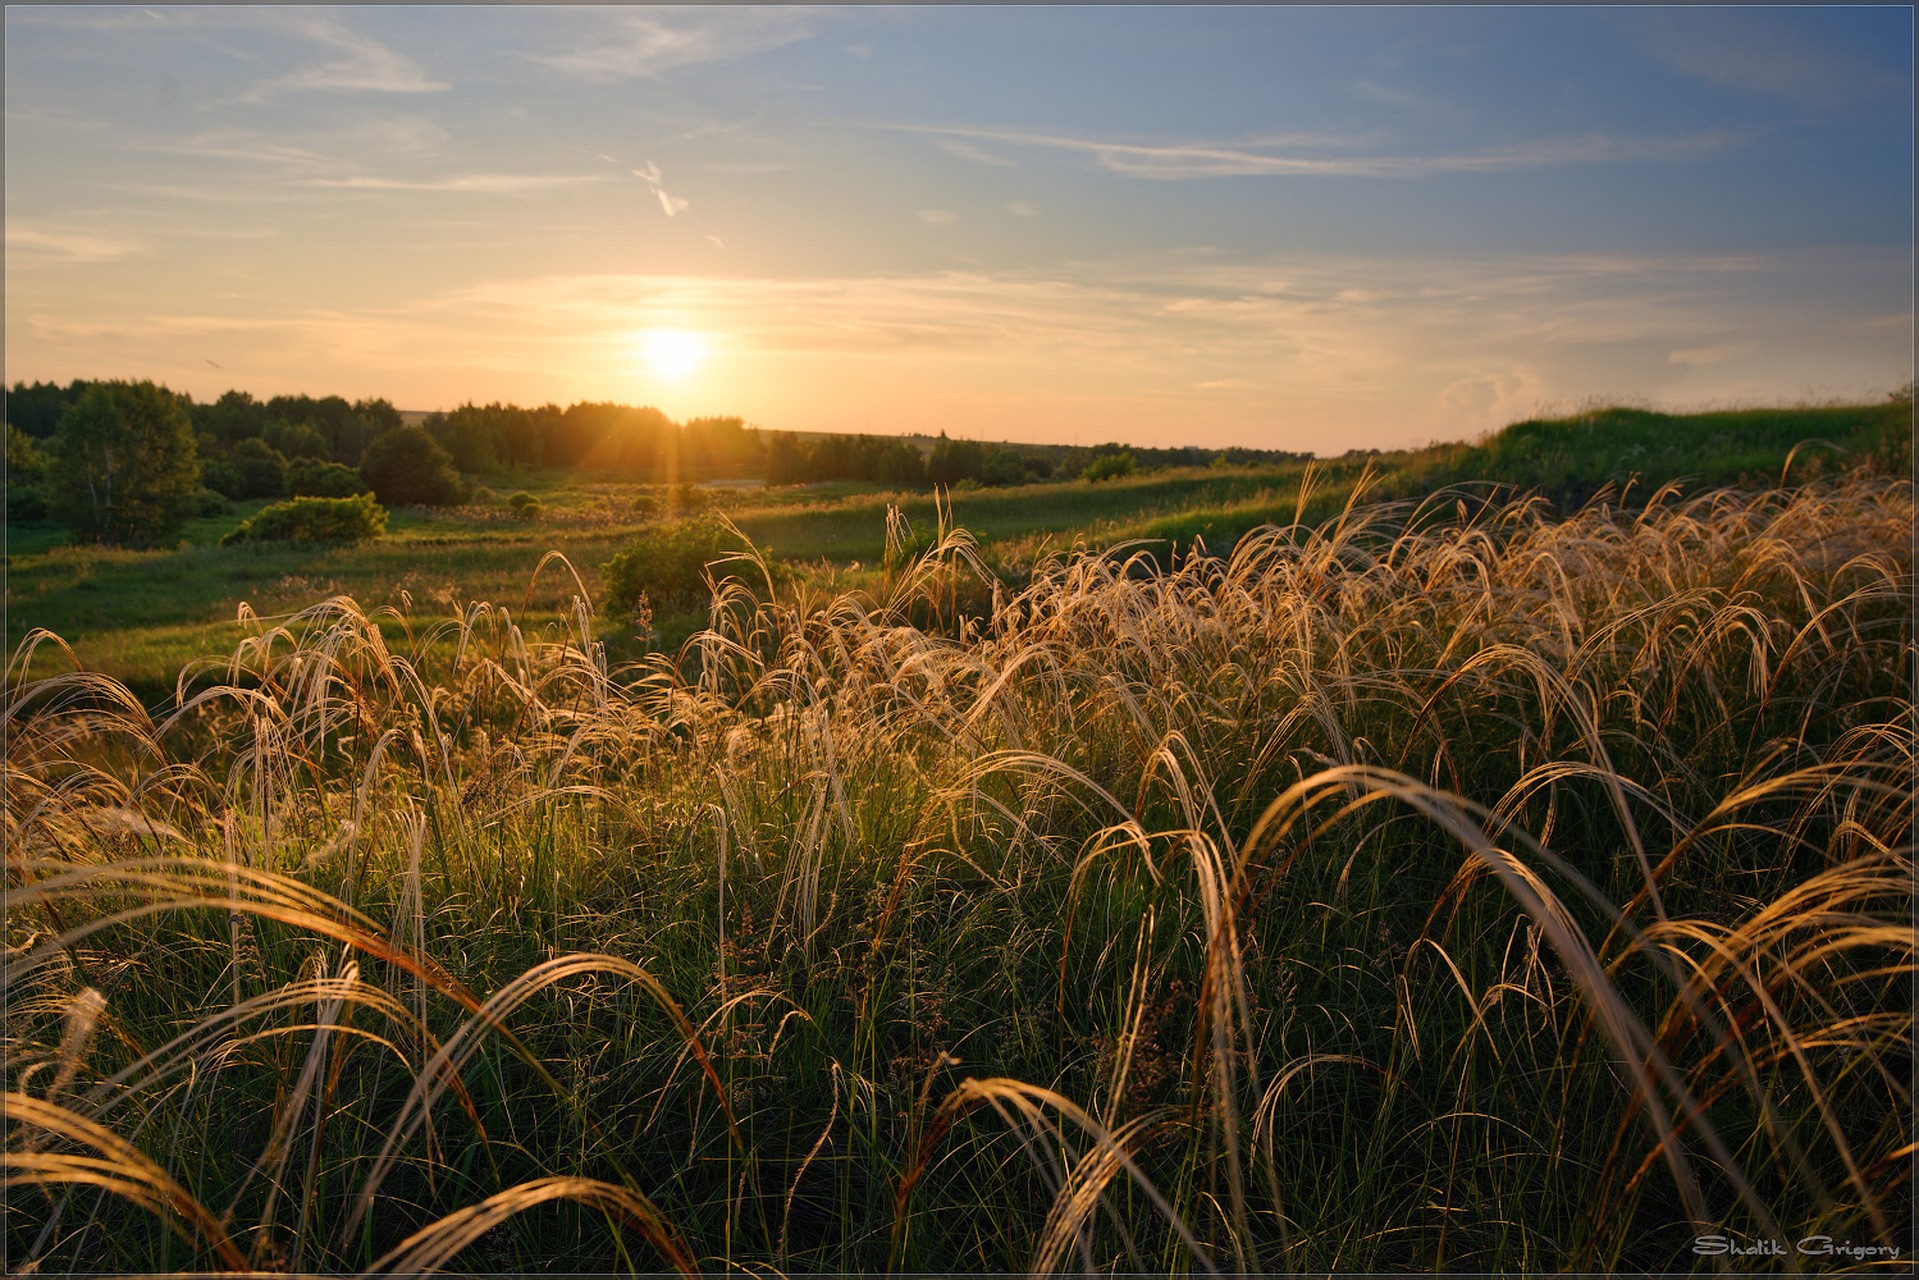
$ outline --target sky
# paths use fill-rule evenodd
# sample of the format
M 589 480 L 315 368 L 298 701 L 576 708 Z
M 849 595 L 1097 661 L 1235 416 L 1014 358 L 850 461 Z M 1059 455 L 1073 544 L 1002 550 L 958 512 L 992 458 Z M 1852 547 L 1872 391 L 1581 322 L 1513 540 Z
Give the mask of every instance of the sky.
M 1302 449 L 1324 454 L 1473 438 L 1510 421 L 1604 401 L 1682 408 L 1882 396 L 1913 378 L 1913 11 L 1906 7 L 261 7 L 12 6 L 5 14 L 6 382 L 146 377 L 207 400 L 226 390 L 383 398 L 412 411 L 476 402 L 653 404 L 676 418 L 734 413 L 766 429 L 937 433 L 1015 441 Z

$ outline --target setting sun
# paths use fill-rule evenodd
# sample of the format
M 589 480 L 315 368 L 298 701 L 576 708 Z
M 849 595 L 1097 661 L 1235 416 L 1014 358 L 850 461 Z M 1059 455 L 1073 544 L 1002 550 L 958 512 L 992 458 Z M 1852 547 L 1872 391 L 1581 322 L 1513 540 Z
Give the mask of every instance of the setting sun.
M 707 344 L 700 335 L 680 329 L 650 329 L 638 335 L 639 348 L 651 370 L 661 377 L 676 380 L 686 377 L 704 361 L 707 353 Z

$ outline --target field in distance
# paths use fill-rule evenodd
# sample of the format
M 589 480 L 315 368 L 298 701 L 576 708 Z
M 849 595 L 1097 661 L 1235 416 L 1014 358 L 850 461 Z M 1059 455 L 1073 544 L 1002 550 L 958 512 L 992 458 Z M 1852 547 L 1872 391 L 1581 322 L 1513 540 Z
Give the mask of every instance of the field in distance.
M 583 472 L 521 470 L 481 476 L 483 501 L 460 507 L 395 509 L 383 537 L 351 547 L 278 544 L 221 547 L 219 540 L 266 503 L 239 502 L 229 514 L 194 520 L 174 547 L 144 551 L 69 542 L 51 525 L 10 527 L 8 651 L 36 628 L 59 635 L 82 666 L 116 677 L 150 703 L 173 693 L 181 671 L 196 660 L 227 654 L 252 628 L 236 624 L 242 605 L 269 620 L 341 594 L 370 609 L 391 605 L 423 618 L 451 616 L 477 600 L 505 606 L 529 626 L 558 624 L 582 584 L 596 606 L 605 602 L 600 567 L 637 532 L 702 508 L 721 512 L 786 572 L 787 585 L 828 591 L 871 586 L 880 573 L 889 508 L 928 535 L 941 519 L 933 495 L 848 480 L 768 488 L 749 479 L 676 489 Z M 984 561 L 1012 588 L 1049 552 L 1134 541 L 1160 555 L 1198 543 L 1219 554 L 1260 524 L 1321 519 L 1342 507 L 1361 475 L 1371 473 L 1373 497 L 1411 497 L 1448 484 L 1479 482 L 1539 493 L 1567 511 L 1609 484 L 1641 499 L 1660 483 L 1771 485 L 1790 460 L 1793 480 L 1861 464 L 1897 474 L 1909 467 L 1910 400 L 1670 416 L 1633 409 L 1594 410 L 1573 417 L 1516 424 L 1477 444 L 1344 456 L 1329 461 L 1159 470 L 1092 483 L 1079 479 L 947 493 L 946 518 L 978 539 Z M 657 612 L 651 636 L 637 636 L 615 609 L 599 633 L 616 665 L 683 640 L 706 622 L 703 610 L 683 606 Z M 503 501 L 510 489 L 538 499 L 538 517 L 524 519 Z M 579 580 L 554 563 L 535 574 L 548 552 L 559 552 Z M 1310 466 L 1310 500 L 1299 504 Z

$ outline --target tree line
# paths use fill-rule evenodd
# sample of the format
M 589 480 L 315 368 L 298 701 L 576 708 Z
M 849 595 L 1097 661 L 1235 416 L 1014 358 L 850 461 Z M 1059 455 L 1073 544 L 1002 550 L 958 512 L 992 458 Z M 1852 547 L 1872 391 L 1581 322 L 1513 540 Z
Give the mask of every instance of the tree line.
M 770 486 L 833 480 L 869 481 L 907 488 L 1013 485 L 1070 476 L 1099 480 L 1146 468 L 1273 461 L 1308 456 L 1256 450 L 1130 449 L 1111 443 L 1090 447 L 995 445 L 941 435 L 927 447 L 898 436 L 764 432 L 735 416 L 699 417 L 678 424 L 656 408 L 597 402 L 536 406 L 468 403 L 410 424 L 388 400 L 281 395 L 262 400 L 236 389 L 205 403 L 150 382 L 76 380 L 68 384 L 19 382 L 6 392 L 8 519 L 56 519 L 87 539 L 146 545 L 173 534 L 194 513 L 217 514 L 228 501 L 291 498 L 345 499 L 371 493 L 381 504 L 451 505 L 471 497 L 474 477 L 547 469 L 599 472 L 657 484 L 761 476 Z

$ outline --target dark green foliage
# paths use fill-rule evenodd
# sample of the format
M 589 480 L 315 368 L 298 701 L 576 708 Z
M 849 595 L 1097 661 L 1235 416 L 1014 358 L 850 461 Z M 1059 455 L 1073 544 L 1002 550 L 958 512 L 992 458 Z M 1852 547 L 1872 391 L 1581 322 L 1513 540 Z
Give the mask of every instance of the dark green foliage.
M 979 477 L 980 482 L 987 486 L 1008 486 L 1026 483 L 1029 478 L 1029 472 L 1025 462 L 1018 453 L 1007 447 L 1001 447 L 996 449 L 985 458 Z
M 286 489 L 292 496 L 347 497 L 366 491 L 366 485 L 354 469 L 336 463 L 310 458 L 295 458 L 286 466 Z
M 403 426 L 384 433 L 366 448 L 358 473 L 383 505 L 445 506 L 462 501 L 464 489 L 453 470 L 449 454 L 423 428 Z
M 50 439 L 57 431 L 60 418 L 67 408 L 78 400 L 89 384 L 79 379 L 64 388 L 54 383 L 16 384 L 6 395 L 5 417 L 8 423 L 18 426 L 26 435 L 38 439 Z
M 1134 475 L 1138 469 L 1132 452 L 1123 452 L 1103 454 L 1095 458 L 1082 469 L 1080 478 L 1092 483 Z
M 226 495 L 212 488 L 201 488 L 196 495 L 195 515 L 202 518 L 218 517 L 231 514 L 233 507 L 232 503 Z
M 333 455 L 328 439 L 312 424 L 273 420 L 267 423 L 263 431 L 263 440 L 287 458 L 327 459 Z
M 525 491 L 513 493 L 507 500 L 507 504 L 514 512 L 517 517 L 524 520 L 537 520 L 543 512 L 542 505 L 537 497 Z
M 270 418 L 312 429 L 326 446 L 321 454 L 345 465 L 353 465 L 359 461 L 362 450 L 372 433 L 370 426 L 343 397 L 332 395 L 318 399 L 302 396 L 277 396 L 265 403 L 264 410 Z M 384 402 L 368 402 L 370 412 L 385 422 L 388 416 L 375 411 Z M 306 453 L 310 446 L 303 443 L 298 450 Z
M 242 440 L 261 436 L 267 424 L 266 408 L 255 400 L 250 393 L 239 390 L 228 390 L 212 403 L 194 406 L 191 412 L 196 429 L 213 438 L 220 446 L 230 446 Z
M 979 442 L 970 440 L 951 440 L 942 432 L 927 459 L 926 472 L 928 481 L 935 485 L 952 485 L 963 479 L 979 479 L 985 464 L 985 449 Z
M 351 407 L 354 415 L 363 425 L 369 439 L 386 431 L 403 425 L 403 420 L 398 410 L 385 398 L 356 400 Z
M 41 488 L 50 462 L 48 452 L 16 424 L 9 422 L 7 428 L 6 485 L 7 517 L 9 521 L 30 521 L 44 519 L 46 512 L 45 498 Z
M 221 540 L 223 546 L 252 542 L 305 542 L 329 544 L 352 544 L 379 536 L 386 529 L 387 513 L 368 493 L 346 498 L 300 497 L 266 507 Z
M 651 526 L 634 536 L 626 546 L 601 567 L 604 606 L 611 616 L 628 616 L 644 601 L 661 610 L 681 610 L 698 607 L 710 598 L 709 575 L 715 583 L 733 577 L 753 586 L 763 585 L 757 570 L 748 565 L 718 563 L 744 549 L 743 540 L 715 513 L 704 514 Z
M 61 418 L 48 479 L 50 514 L 73 530 L 80 540 L 147 545 L 178 530 L 195 508 L 200 479 L 194 434 L 188 413 L 176 395 L 152 382 L 94 382 Z
M 776 485 L 834 480 L 861 480 L 917 488 L 925 483 L 927 469 L 918 449 L 909 442 L 897 437 L 826 435 L 803 441 L 789 433 L 776 433 L 767 442 L 766 483 Z
M 223 458 L 209 459 L 202 465 L 202 477 L 206 486 L 231 499 L 240 500 L 281 497 L 287 493 L 287 459 L 263 438 L 241 438 Z

